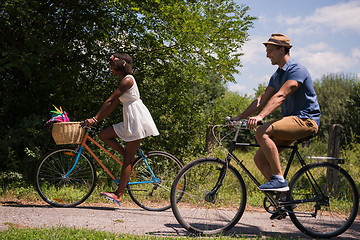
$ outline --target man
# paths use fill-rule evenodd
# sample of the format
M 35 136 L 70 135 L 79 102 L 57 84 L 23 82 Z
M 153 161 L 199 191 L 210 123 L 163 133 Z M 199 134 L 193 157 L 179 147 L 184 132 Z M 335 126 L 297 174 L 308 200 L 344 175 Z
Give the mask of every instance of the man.
M 248 129 L 256 129 L 255 133 L 256 139 L 260 147 L 254 157 L 255 164 L 266 178 L 268 182 L 258 187 L 259 190 L 266 191 L 276 191 L 283 192 L 289 190 L 287 181 L 284 179 L 279 160 L 279 154 L 280 150 L 275 145 L 289 145 L 296 140 L 310 136 L 316 133 L 318 129 L 320 118 L 320 109 L 314 89 L 311 77 L 305 67 L 299 64 L 291 58 L 289 51 L 292 46 L 288 37 L 283 34 L 272 34 L 269 40 L 263 43 L 266 48 L 267 57 L 271 60 L 272 65 L 278 65 L 276 72 L 271 76 L 269 84 L 263 93 L 249 105 L 247 109 L 238 116 L 231 119 L 236 120 L 248 118 Z M 281 112 L 282 118 L 269 122 L 257 127 L 257 123 L 261 122 L 281 105 Z M 257 112 L 257 115 L 249 117 Z

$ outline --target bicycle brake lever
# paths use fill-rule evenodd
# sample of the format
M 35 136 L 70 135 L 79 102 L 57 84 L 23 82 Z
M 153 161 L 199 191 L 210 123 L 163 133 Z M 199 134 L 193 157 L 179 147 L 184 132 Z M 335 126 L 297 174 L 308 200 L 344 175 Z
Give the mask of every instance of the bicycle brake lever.
M 229 125 L 234 126 L 239 122 L 237 121 L 231 121 L 231 117 L 225 117 L 225 119 L 224 119 L 227 123 Z
M 85 124 L 86 120 L 82 121 L 81 120 L 80 125 L 81 127 L 89 129 L 91 131 L 93 131 L 97 129 L 98 128 L 94 126 L 90 126 Z

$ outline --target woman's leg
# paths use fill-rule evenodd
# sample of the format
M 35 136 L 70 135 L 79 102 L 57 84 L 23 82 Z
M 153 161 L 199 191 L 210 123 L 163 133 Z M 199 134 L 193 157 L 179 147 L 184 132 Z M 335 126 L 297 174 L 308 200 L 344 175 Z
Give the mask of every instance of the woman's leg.
M 110 197 L 119 202 L 121 202 L 123 197 L 124 192 L 129 178 L 131 173 L 132 167 L 132 163 L 133 163 L 135 159 L 135 155 L 140 145 L 141 139 L 130 142 L 126 142 L 125 150 L 120 144 L 119 144 L 123 152 L 124 159 L 120 177 L 118 187 L 115 193 L 105 192 L 100 193 L 104 194 Z M 115 140 L 118 143 L 115 138 L 114 141 L 112 141 L 108 139 L 106 139 L 106 143 L 108 142 L 112 144 L 117 148 L 117 144 L 113 144 Z
M 141 139 L 130 142 L 126 142 L 126 144 L 124 158 L 122 169 L 120 177 L 120 181 L 117 189 L 115 192 L 119 202 L 122 200 L 125 189 L 131 173 L 132 167 L 132 163 L 133 163 L 135 159 L 135 155 L 140 145 Z
M 116 140 L 118 137 L 114 130 L 112 126 L 110 126 L 100 131 L 99 136 L 100 140 L 101 140 L 115 150 L 124 156 L 125 152 L 125 150 L 117 140 Z
M 101 140 L 119 153 L 124 156 L 124 160 L 120 177 L 120 182 L 117 189 L 115 193 L 106 192 L 102 192 L 102 193 L 114 199 L 119 202 L 121 201 L 125 190 L 126 185 L 131 174 L 132 164 L 135 159 L 135 155 L 140 145 L 141 139 L 130 142 L 126 142 L 125 149 L 117 140 L 118 137 L 114 130 L 112 126 L 104 129 L 100 131 L 99 136 L 100 140 Z

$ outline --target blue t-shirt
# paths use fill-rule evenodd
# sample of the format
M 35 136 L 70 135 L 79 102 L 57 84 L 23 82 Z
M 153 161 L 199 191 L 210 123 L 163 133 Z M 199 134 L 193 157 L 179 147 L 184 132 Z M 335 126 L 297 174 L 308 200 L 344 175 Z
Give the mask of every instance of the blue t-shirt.
M 310 75 L 306 68 L 298 63 L 291 58 L 283 67 L 282 69 L 278 68 L 276 72 L 271 76 L 270 81 L 268 86 L 273 87 L 277 92 L 287 80 L 295 80 L 301 83 L 301 86 L 292 94 L 287 97 L 281 105 L 281 112 L 282 116 L 295 116 L 301 118 L 308 118 L 313 119 L 319 126 L 321 111 L 317 100 L 317 96 L 313 87 L 313 83 Z

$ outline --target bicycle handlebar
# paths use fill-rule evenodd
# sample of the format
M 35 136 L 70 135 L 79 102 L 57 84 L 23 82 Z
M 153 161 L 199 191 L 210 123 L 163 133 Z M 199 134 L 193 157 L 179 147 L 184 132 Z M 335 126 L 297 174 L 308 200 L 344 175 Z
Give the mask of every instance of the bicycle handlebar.
M 248 119 L 241 119 L 237 121 L 233 121 L 232 122 L 231 117 L 225 117 L 225 121 L 227 122 L 229 126 L 240 126 L 240 128 L 247 128 Z M 257 125 L 263 125 L 263 124 L 262 120 L 260 123 L 259 121 Z
M 95 126 L 89 126 L 85 124 L 85 120 L 80 122 L 80 126 L 86 130 L 90 131 L 94 131 L 98 128 Z

